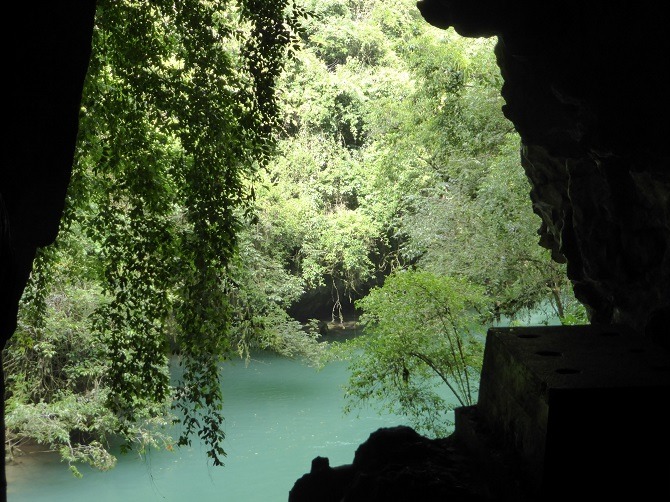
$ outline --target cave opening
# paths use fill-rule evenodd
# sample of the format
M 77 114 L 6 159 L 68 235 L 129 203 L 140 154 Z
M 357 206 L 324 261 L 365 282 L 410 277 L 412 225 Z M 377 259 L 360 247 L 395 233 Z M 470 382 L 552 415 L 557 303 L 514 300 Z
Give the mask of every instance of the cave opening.
M 464 36 L 499 36 L 497 54 L 504 78 L 505 113 L 522 137 L 522 164 L 533 186 L 533 207 L 542 219 L 541 241 L 559 261 L 568 261 L 568 274 L 578 298 L 588 306 L 593 324 L 614 333 L 610 325 L 622 326 L 626 336 L 668 348 L 666 321 L 670 308 L 670 228 L 668 158 L 664 143 L 667 132 L 668 101 L 658 65 L 669 51 L 664 29 L 667 18 L 652 2 L 622 7 L 606 2 L 563 2 L 550 8 L 484 1 L 473 3 L 423 0 L 419 7 L 427 21 L 441 27 L 453 26 Z M 14 15 L 17 21 L 5 35 L 5 45 L 11 48 L 12 87 L 8 94 L 11 127 L 5 137 L 7 158 L 2 180 L 1 275 L 2 336 L 5 340 L 14 330 L 18 302 L 36 249 L 55 239 L 73 152 L 81 88 L 89 57 L 94 1 L 55 7 L 27 5 Z M 602 420 L 596 407 L 580 394 L 572 401 L 559 393 L 558 403 L 566 408 L 555 419 L 582 431 L 577 419 Z M 626 490 L 649 489 L 668 471 L 662 460 L 644 472 L 640 469 L 616 473 L 627 478 Z M 631 391 L 630 399 L 648 403 L 662 403 L 668 395 L 667 379 L 654 376 L 648 390 Z M 647 418 L 660 440 L 665 442 L 660 409 L 654 408 L 633 422 L 641 431 Z M 562 379 L 584 375 L 583 365 L 562 363 L 552 371 Z M 664 353 L 664 348 L 629 346 L 622 366 L 629 364 L 640 350 Z M 602 336 L 594 346 L 594 353 L 603 355 L 618 337 Z M 617 487 L 600 472 L 603 485 L 593 491 L 616 493 Z M 541 341 L 543 334 L 527 332 L 514 337 L 521 342 Z M 647 459 L 656 448 L 647 441 L 634 454 Z M 607 441 L 622 440 L 618 426 L 607 426 Z M 578 450 L 591 438 L 578 434 L 568 443 Z M 640 373 L 630 369 L 621 372 L 625 386 Z M 570 485 L 570 480 L 553 478 L 551 486 Z M 652 365 L 662 376 L 667 365 L 661 362 Z M 593 402 L 607 402 L 606 392 Z M 28 25 L 42 40 L 28 34 Z M 539 348 L 535 352 L 559 350 Z M 588 459 L 597 464 L 598 456 Z

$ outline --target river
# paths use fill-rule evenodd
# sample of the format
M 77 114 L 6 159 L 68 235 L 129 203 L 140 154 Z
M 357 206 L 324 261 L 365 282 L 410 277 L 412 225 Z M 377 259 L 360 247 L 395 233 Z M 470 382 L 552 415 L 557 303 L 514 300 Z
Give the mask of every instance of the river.
M 247 368 L 241 361 L 224 363 L 223 384 L 226 440 L 224 446 L 228 454 L 224 467 L 211 467 L 200 444 L 168 451 L 153 451 L 141 458 L 134 454 L 118 455 L 117 467 L 102 473 L 86 467 L 80 468 L 84 478 L 76 479 L 55 454 L 34 454 L 18 458 L 18 465 L 8 466 L 7 472 L 9 481 L 8 500 L 12 502 L 119 502 L 186 501 L 285 502 L 295 481 L 310 469 L 311 460 L 316 456 L 329 456 L 332 465 L 351 463 L 356 447 L 378 428 L 406 423 L 402 418 L 394 416 L 380 416 L 372 409 L 362 410 L 358 416 L 343 414 L 343 392 L 341 386 L 347 381 L 348 371 L 345 363 L 335 362 L 318 371 L 295 361 L 268 354 L 256 355 Z
M 19 458 L 18 463 L 7 467 L 9 502 L 166 502 L 179 501 L 210 502 L 285 502 L 295 481 L 310 469 L 311 461 L 315 456 L 328 456 L 332 465 L 351 464 L 356 448 L 377 428 L 409 423 L 402 417 L 389 415 L 379 416 L 373 408 L 349 415 L 343 415 L 343 387 L 349 377 L 345 362 L 332 362 L 319 372 L 299 362 L 267 353 L 256 355 L 247 367 L 241 360 L 224 363 L 222 383 L 226 438 L 224 446 L 228 454 L 224 467 L 212 467 L 200 445 L 178 448 L 173 451 L 153 451 L 141 458 L 134 454 L 118 455 L 117 467 L 107 472 L 100 472 L 84 466 L 79 468 L 85 477 L 76 479 L 56 454 L 33 454 Z M 521 319 L 531 325 L 558 322 L 539 309 Z M 498 325 L 507 325 L 509 321 L 503 318 Z

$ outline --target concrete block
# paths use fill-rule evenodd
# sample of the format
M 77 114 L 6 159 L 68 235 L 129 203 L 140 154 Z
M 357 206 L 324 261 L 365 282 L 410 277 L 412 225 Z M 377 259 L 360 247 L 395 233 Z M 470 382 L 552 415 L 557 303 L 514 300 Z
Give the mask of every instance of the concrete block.
M 670 400 L 670 355 L 620 326 L 560 326 L 556 327 L 493 328 L 488 331 L 477 409 L 477 415 L 498 446 L 517 452 L 541 500 L 579 500 L 585 496 L 619 496 L 623 493 L 633 496 L 668 496 L 662 500 L 670 500 L 670 429 L 668 422 L 668 411 Z

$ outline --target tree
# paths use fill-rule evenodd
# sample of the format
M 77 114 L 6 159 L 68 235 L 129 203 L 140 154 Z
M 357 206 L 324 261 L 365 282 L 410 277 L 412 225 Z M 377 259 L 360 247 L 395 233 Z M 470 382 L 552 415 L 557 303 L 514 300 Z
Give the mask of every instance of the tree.
M 537 231 L 540 221 L 533 212 L 528 199 L 529 184 L 523 172 L 518 166 L 518 137 L 509 134 L 496 156 L 485 159 L 473 159 L 472 163 L 479 166 L 480 175 L 476 178 L 470 176 L 450 178 L 448 182 L 424 191 L 410 201 L 412 209 L 402 219 L 401 230 L 406 237 L 402 252 L 425 270 L 459 276 L 484 286 L 488 295 L 495 301 L 495 315 L 513 317 L 521 312 L 536 309 L 544 303 L 550 306 L 551 316 L 565 321 L 578 315 L 578 303 L 574 298 L 563 266 L 552 261 L 549 252 L 537 245 Z
M 111 465 L 106 443 L 109 433 L 120 434 L 129 446 L 153 442 L 137 435 L 143 423 L 168 421 L 171 402 L 181 416 L 183 428 L 178 444 L 187 444 L 195 433 L 204 441 L 214 464 L 222 464 L 222 399 L 219 383 L 219 362 L 231 352 L 231 318 L 229 272 L 238 244 L 238 231 L 253 199 L 250 181 L 271 154 L 277 119 L 275 82 L 296 39 L 302 10 L 289 1 L 250 0 L 202 2 L 191 0 L 177 3 L 159 0 L 154 2 L 98 1 L 93 39 L 93 54 L 83 96 L 76 161 L 58 246 L 63 250 L 73 247 L 93 265 L 85 284 L 63 286 L 83 271 L 77 270 L 70 276 L 54 275 L 68 258 L 66 251 L 43 251 L 24 302 L 22 328 L 8 347 L 6 357 L 18 374 L 8 376 L 8 423 L 16 435 L 28 436 L 56 447 L 68 446 L 67 460 L 85 459 L 102 468 Z M 86 366 L 67 361 L 68 348 L 82 343 L 94 352 L 86 355 L 98 364 L 90 378 L 72 374 Z M 183 369 L 183 379 L 175 390 L 170 383 L 168 365 L 169 346 L 178 352 Z M 71 300 L 57 301 L 62 295 L 90 292 L 85 312 L 72 308 Z M 33 376 L 21 357 L 27 356 L 59 377 Z M 50 430 L 37 431 L 29 419 L 31 414 L 47 420 Z M 73 422 L 66 416 L 75 402 L 85 420 Z M 39 383 L 36 393 L 23 392 L 26 377 Z M 160 437 L 160 431 L 141 429 L 152 438 Z
M 549 304 L 562 322 L 578 322 L 583 311 L 571 292 L 563 266 L 552 262 L 549 253 L 537 246 L 539 219 L 533 213 L 528 195 L 529 185 L 519 164 L 519 139 L 501 112 L 502 101 L 499 90 L 502 83 L 493 53 L 494 40 L 464 40 L 451 31 L 407 30 L 398 38 L 393 50 L 402 63 L 403 73 L 394 73 L 393 88 L 379 87 L 374 99 L 366 100 L 362 130 L 366 141 L 360 151 L 360 163 L 375 175 L 367 187 L 393 255 L 388 261 L 396 272 L 421 283 L 423 273 L 435 279 L 473 286 L 489 300 L 480 304 L 479 323 L 491 322 L 503 316 L 513 317 Z M 351 359 L 353 374 L 348 386 L 349 409 L 371 398 L 384 398 L 388 410 L 408 412 L 420 427 L 436 434 L 445 432 L 444 413 L 448 409 L 443 398 L 432 390 L 433 379 L 457 387 L 458 377 L 449 371 L 455 364 L 443 356 L 425 356 L 448 346 L 437 328 L 426 322 L 430 332 L 415 339 L 401 333 L 420 332 L 422 321 L 389 300 L 390 307 L 384 314 L 398 324 L 397 328 L 368 323 L 370 333 L 349 344 L 344 351 Z M 397 291 L 393 273 L 382 287 L 357 304 L 364 309 L 376 309 L 383 291 L 390 297 L 398 295 L 420 312 L 421 303 L 405 298 L 405 290 Z M 453 336 L 471 337 L 471 312 L 451 310 L 458 322 Z M 408 365 L 418 360 L 423 366 L 413 372 L 424 378 L 420 385 L 406 384 L 403 376 L 413 374 Z M 404 330 L 403 315 L 415 322 L 410 330 Z M 476 388 L 476 364 L 471 367 L 472 383 Z M 461 397 L 460 405 L 470 402 Z M 437 282 L 431 286 L 440 291 Z
M 319 331 L 314 322 L 304 325 L 291 317 L 287 312 L 288 307 L 304 293 L 300 278 L 288 272 L 282 265 L 282 253 L 270 245 L 278 243 L 262 230 L 278 230 L 274 228 L 261 229 L 261 224 L 257 222 L 241 233 L 239 251 L 230 268 L 230 278 L 229 293 L 232 314 L 230 336 L 232 346 L 242 358 L 248 361 L 253 350 L 270 350 L 285 357 L 299 357 L 312 365 L 319 365 L 325 345 L 319 342 Z
M 319 296 L 331 299 L 333 319 L 342 318 L 342 305 L 361 296 L 386 273 L 397 256 L 394 223 L 403 189 L 410 186 L 397 186 L 377 161 L 384 134 L 382 112 L 389 109 L 384 105 L 401 101 L 412 92 L 414 86 L 402 55 L 403 45 L 412 33 L 427 28 L 409 2 L 353 2 L 321 0 L 306 3 L 313 15 L 305 24 L 299 52 L 288 66 L 279 86 L 283 117 L 277 157 L 269 164 L 256 193 L 261 225 L 270 203 L 283 215 L 273 219 L 286 233 L 274 242 L 287 253 L 281 260 L 285 267 L 302 279 L 305 297 Z M 404 172 L 411 168 L 404 151 L 399 151 L 400 160 L 395 171 Z
M 384 285 L 373 289 L 368 296 L 356 303 L 363 312 L 361 319 L 368 334 L 352 339 L 337 348 L 337 354 L 350 359 L 351 375 L 346 389 L 347 411 L 368 401 L 378 402 L 384 409 L 409 416 L 416 427 L 424 432 L 438 436 L 447 433 L 445 413 L 456 405 L 464 406 L 475 404 L 482 353 L 482 338 L 479 332 L 480 311 L 486 309 L 486 300 L 480 289 L 465 281 L 422 271 L 396 271 L 387 278 Z

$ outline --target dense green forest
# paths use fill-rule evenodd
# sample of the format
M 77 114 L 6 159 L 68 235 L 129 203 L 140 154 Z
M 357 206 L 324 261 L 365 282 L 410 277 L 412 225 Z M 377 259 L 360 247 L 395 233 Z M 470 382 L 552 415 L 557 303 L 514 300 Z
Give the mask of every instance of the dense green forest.
M 424 433 L 444 434 L 447 405 L 439 386 L 446 386 L 460 404 L 473 403 L 481 354 L 481 326 L 503 317 L 512 319 L 540 307 L 564 323 L 581 322 L 585 315 L 570 293 L 564 270 L 537 243 L 538 220 L 530 207 L 529 188 L 519 162 L 519 139 L 501 113 L 500 78 L 493 52 L 494 40 L 472 40 L 431 28 L 419 15 L 412 0 L 333 0 L 148 3 L 125 1 L 99 1 L 92 58 L 83 98 L 77 156 L 58 243 L 41 251 L 22 304 L 18 330 L 4 352 L 8 436 L 12 449 L 31 439 L 61 452 L 76 474 L 78 461 L 106 469 L 116 463 L 108 444 L 118 437 L 132 450 L 188 444 L 195 435 L 207 444 L 215 465 L 225 456 L 218 364 L 228 357 L 248 358 L 254 350 L 270 350 L 318 366 L 330 358 L 349 358 L 353 374 L 347 392 L 351 408 L 374 398 L 392 410 L 409 414 Z M 311 307 L 317 306 L 338 322 L 353 302 L 361 313 L 367 334 L 331 347 L 319 340 L 319 319 L 308 322 Z M 180 422 L 176 439 L 170 435 L 172 422 Z M 169 360 L 177 363 L 172 379 Z

